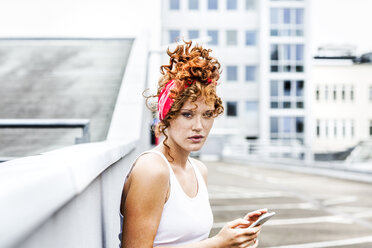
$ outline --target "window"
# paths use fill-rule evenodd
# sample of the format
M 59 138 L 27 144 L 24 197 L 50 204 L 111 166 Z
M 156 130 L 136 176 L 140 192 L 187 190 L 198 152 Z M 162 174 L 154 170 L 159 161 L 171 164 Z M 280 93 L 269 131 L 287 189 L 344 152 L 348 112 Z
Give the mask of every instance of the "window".
M 304 136 L 304 128 L 305 130 L 304 121 L 304 117 L 300 116 L 285 116 L 281 117 L 273 116 L 274 117 L 270 117 L 270 133 L 271 139 L 297 139 L 303 142 Z
M 334 86 L 333 95 L 333 100 L 336 100 L 337 98 L 337 90 L 336 86 Z
M 218 8 L 218 0 L 208 0 L 208 9 L 211 10 L 217 10 Z
M 302 117 L 296 117 L 296 133 L 304 133 L 304 118 Z
M 350 92 L 350 100 L 353 101 L 354 99 L 354 88 L 352 85 Z
M 189 39 L 195 39 L 199 38 L 199 31 L 197 30 L 190 30 L 189 29 L 188 34 Z
M 296 22 L 294 23 L 299 24 L 304 24 L 304 9 L 297 8 L 299 9 L 295 9 L 296 17 Z
M 370 86 L 369 89 L 369 100 L 372 101 L 372 86 Z
M 256 32 L 254 31 L 246 31 L 246 45 L 248 46 L 252 46 L 256 45 Z
M 180 31 L 178 30 L 169 30 L 169 43 L 173 43 L 179 41 L 180 35 Z
M 226 33 L 226 44 L 229 46 L 236 46 L 238 41 L 237 40 L 237 31 L 235 30 L 227 30 Z
M 325 137 L 328 137 L 328 120 L 326 120 L 325 123 Z
M 334 133 L 334 137 L 337 137 L 337 123 L 336 119 L 333 123 Z
M 189 10 L 198 10 L 199 8 L 199 0 L 189 0 Z
M 291 124 L 291 117 L 283 117 L 283 132 L 286 133 L 290 133 L 292 129 Z
M 208 36 L 210 36 L 212 40 L 207 44 L 212 45 L 218 45 L 218 30 L 208 30 L 207 32 Z
M 355 131 L 354 122 L 352 119 L 351 124 L 351 137 L 354 137 Z
M 316 89 L 316 100 L 319 100 L 320 98 L 320 91 L 318 86 Z
M 238 77 L 238 70 L 237 66 L 228 66 L 226 67 L 227 75 L 227 81 L 237 81 Z
M 297 80 L 296 83 L 296 96 L 303 96 L 304 94 L 304 81 L 302 80 Z
M 237 0 L 227 0 L 227 10 L 237 10 Z
M 270 36 L 303 36 L 304 30 L 304 8 L 270 8 Z
M 372 138 L 372 120 L 370 120 L 369 127 L 369 134 Z
M 273 72 L 304 72 L 304 44 L 272 44 L 270 48 L 271 49 L 270 54 L 270 60 L 271 64 L 270 71 Z
M 342 100 L 345 100 L 345 86 L 343 86 L 342 88 L 341 97 L 342 95 Z
M 180 0 L 170 0 L 169 5 L 170 3 L 169 8 L 172 10 L 179 10 L 180 8 Z
M 275 109 L 287 109 L 291 108 L 294 109 L 304 109 L 304 80 L 271 80 L 270 85 L 270 108 Z
M 226 107 L 227 105 L 227 116 L 237 116 L 237 102 L 235 101 L 228 101 Z
M 255 81 L 256 79 L 256 66 L 246 66 L 245 69 L 245 80 L 248 81 Z
M 273 133 L 277 133 L 279 132 L 278 117 L 270 117 L 270 132 Z
M 246 101 L 246 112 L 252 114 L 257 114 L 258 112 L 258 102 L 256 101 Z
M 342 122 L 342 134 L 345 139 L 346 136 L 346 122 L 344 119 Z
M 324 94 L 325 100 L 328 100 L 328 92 L 329 94 L 328 90 L 328 86 L 325 86 L 325 90 Z
M 256 0 L 246 0 L 246 10 L 254 10 L 256 7 Z
M 320 137 L 320 120 L 317 120 L 316 131 L 317 138 L 318 137 Z

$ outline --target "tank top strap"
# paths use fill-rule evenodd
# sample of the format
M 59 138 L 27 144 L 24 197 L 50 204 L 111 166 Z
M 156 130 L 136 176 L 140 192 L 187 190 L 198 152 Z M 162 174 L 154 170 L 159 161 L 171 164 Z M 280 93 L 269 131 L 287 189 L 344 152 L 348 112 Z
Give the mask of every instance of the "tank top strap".
M 201 185 L 203 189 L 205 187 L 206 189 L 206 183 L 204 178 L 199 169 L 197 165 L 195 165 L 191 160 L 189 156 L 188 160 L 191 165 L 192 166 L 196 176 L 198 183 L 198 185 Z
M 155 150 L 150 150 L 143 152 L 140 156 L 143 154 L 148 153 L 155 153 L 157 154 L 164 160 L 168 167 L 170 175 L 170 179 L 171 181 L 175 179 L 176 179 L 175 175 L 171 166 L 169 162 L 163 153 L 159 151 Z

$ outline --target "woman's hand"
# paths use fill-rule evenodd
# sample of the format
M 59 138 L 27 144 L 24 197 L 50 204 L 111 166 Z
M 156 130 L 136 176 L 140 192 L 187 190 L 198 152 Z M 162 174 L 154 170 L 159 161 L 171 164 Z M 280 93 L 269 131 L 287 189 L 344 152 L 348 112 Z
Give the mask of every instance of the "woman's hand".
M 246 215 L 243 219 L 247 220 L 249 223 L 246 227 L 250 226 L 253 222 L 254 222 L 263 214 L 267 213 L 269 211 L 266 209 L 259 209 L 254 211 L 253 211 L 247 214 Z
M 261 225 L 253 228 L 240 228 L 243 226 L 249 226 L 249 221 L 245 219 L 237 219 L 230 222 L 225 225 L 221 230 L 213 239 L 215 239 L 217 247 L 225 248 L 228 247 L 243 247 L 256 248 L 258 244 L 257 238 L 258 234 L 261 229 Z

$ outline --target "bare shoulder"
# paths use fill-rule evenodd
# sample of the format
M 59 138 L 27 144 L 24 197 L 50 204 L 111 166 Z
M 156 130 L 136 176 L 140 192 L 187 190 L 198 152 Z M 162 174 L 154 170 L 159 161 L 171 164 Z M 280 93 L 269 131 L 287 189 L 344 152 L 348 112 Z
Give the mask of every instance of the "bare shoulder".
M 138 179 L 142 181 L 143 180 L 166 180 L 166 183 L 168 183 L 169 177 L 169 170 L 165 161 L 157 154 L 150 152 L 151 153 L 146 153 L 140 156 L 137 160 L 131 173 L 130 177 Z
M 201 161 L 194 158 L 190 158 L 190 159 L 194 165 L 196 165 L 201 173 L 206 182 L 207 182 L 208 176 L 208 170 L 206 165 L 202 162 Z

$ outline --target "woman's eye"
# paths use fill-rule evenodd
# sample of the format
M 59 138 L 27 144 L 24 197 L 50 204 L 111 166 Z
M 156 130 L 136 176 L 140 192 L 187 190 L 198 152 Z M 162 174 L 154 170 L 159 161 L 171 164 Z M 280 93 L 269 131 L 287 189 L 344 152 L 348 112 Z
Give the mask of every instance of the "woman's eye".
M 207 111 L 209 112 L 204 113 L 204 117 L 209 118 L 213 117 L 213 112 L 211 111 Z
M 187 118 L 191 118 L 192 117 L 192 113 L 186 112 L 182 113 L 183 116 Z

